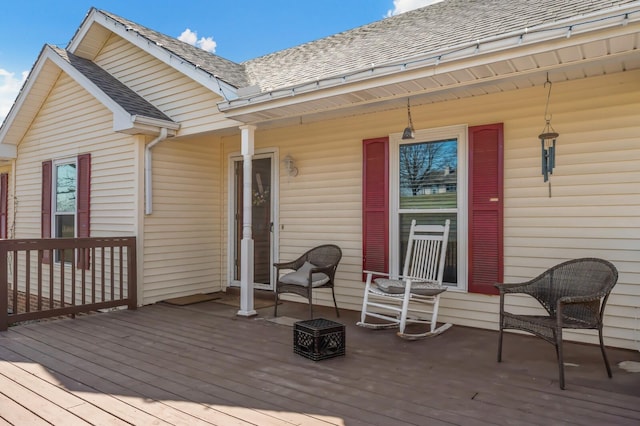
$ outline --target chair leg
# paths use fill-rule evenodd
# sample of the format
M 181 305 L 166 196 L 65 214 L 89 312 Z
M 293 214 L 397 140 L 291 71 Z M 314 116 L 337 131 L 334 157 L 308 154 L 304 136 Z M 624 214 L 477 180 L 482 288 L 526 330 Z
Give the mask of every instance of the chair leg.
M 309 305 L 309 310 L 310 314 L 309 315 L 309 319 L 313 319 L 313 311 L 312 294 L 310 290 L 308 295 Z
M 503 338 L 503 334 L 502 319 L 500 322 L 499 338 L 498 345 L 497 362 L 501 362 L 502 360 L 502 350 Z
M 611 369 L 606 353 L 604 345 L 602 330 L 602 326 L 600 326 L 598 330 L 599 332 L 599 336 L 600 346 L 604 361 L 608 376 L 610 378 L 612 377 L 612 373 Z
M 335 295 L 334 289 L 335 288 L 331 287 L 333 299 L 336 312 L 337 317 L 339 318 L 340 316 Z
M 559 381 L 560 389 L 565 390 L 564 365 L 563 359 L 562 336 L 562 328 L 556 330 L 556 350 L 558 359 L 559 373 Z
M 275 302 L 274 313 L 274 317 L 277 317 L 278 303 L 279 299 L 279 295 L 277 290 L 276 288 L 275 295 Z
M 430 326 L 430 332 L 432 333 L 436 330 L 437 322 L 437 318 L 439 306 L 440 297 L 438 294 L 435 298 L 432 310 L 432 314 Z

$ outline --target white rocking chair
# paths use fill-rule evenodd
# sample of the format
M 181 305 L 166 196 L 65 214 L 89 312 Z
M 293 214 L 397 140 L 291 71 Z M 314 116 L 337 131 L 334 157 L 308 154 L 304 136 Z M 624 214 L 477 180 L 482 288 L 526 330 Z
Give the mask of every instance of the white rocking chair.
M 448 288 L 442 285 L 450 221 L 446 220 L 445 225 L 417 225 L 414 219 L 412 222 L 402 276 L 390 278 L 388 274 L 371 271 L 364 271 L 367 275 L 361 318 L 357 325 L 375 329 L 399 327 L 398 336 L 411 340 L 438 335 L 451 327 L 449 323 L 437 327 L 437 318 L 440 295 Z M 428 331 L 420 333 L 408 333 L 404 331 L 408 324 L 429 324 Z M 367 317 L 384 320 L 384 322 L 367 322 Z

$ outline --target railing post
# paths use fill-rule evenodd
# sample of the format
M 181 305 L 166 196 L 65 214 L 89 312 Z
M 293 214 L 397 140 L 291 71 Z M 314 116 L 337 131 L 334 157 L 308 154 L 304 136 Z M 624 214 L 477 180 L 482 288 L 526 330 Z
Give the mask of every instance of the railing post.
M 8 328 L 8 284 L 7 249 L 0 243 L 0 331 L 6 331 Z
M 130 243 L 127 248 L 127 271 L 128 279 L 127 277 L 128 285 L 128 309 L 133 310 L 137 309 L 137 263 L 136 246 L 137 242 L 135 237 L 130 239 Z

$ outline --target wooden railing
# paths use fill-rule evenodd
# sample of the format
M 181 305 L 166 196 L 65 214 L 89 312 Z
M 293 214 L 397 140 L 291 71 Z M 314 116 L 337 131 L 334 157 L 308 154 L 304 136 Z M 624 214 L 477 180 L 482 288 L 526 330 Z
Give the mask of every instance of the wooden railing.
M 0 330 L 6 330 L 11 323 L 82 313 L 123 306 L 133 309 L 137 307 L 136 237 L 116 237 L 110 238 L 13 239 L 0 241 Z

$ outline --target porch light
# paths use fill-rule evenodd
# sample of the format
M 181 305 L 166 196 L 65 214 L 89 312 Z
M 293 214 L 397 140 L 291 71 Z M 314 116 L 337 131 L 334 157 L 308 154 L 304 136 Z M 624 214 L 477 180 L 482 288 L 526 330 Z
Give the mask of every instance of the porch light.
M 549 181 L 549 175 L 553 174 L 553 170 L 555 166 L 555 160 L 556 140 L 559 135 L 553 128 L 551 124 L 551 114 L 548 113 L 548 109 L 552 83 L 550 81 L 547 73 L 547 80 L 544 85 L 545 88 L 549 84 L 549 88 L 545 110 L 545 126 L 542 132 L 538 137 L 541 143 L 542 174 L 544 177 L 544 183 Z M 551 197 L 551 183 L 549 182 L 549 197 Z
M 408 119 L 408 125 L 404 130 L 402 135 L 402 139 L 405 140 L 410 139 L 414 139 L 415 133 L 412 121 L 410 110 L 410 102 L 408 97 L 407 101 Z
M 298 175 L 298 169 L 299 168 L 295 167 L 294 160 L 290 155 L 287 155 L 283 160 L 284 165 L 288 175 L 292 177 L 294 177 Z

